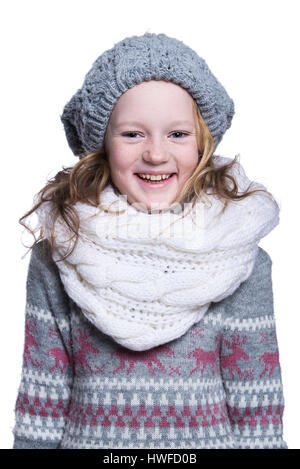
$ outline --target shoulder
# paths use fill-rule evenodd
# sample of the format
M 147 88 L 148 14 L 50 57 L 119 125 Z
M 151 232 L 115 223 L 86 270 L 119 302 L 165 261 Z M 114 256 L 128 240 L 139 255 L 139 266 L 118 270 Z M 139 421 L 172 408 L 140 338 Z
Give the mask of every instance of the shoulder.
M 232 295 L 223 300 L 225 308 L 226 315 L 234 316 L 238 316 L 239 318 L 256 317 L 263 315 L 273 315 L 273 300 L 272 277 L 272 261 L 270 256 L 265 250 L 260 247 L 258 247 L 257 257 L 251 274 L 238 288 Z
M 260 287 L 262 287 L 271 279 L 272 260 L 269 254 L 263 248 L 259 247 L 258 248 L 256 259 L 253 268 L 252 272 L 248 278 L 241 284 L 237 291 L 240 291 L 244 293 L 249 293 L 255 291 Z
M 272 260 L 270 256 L 267 251 L 266 251 L 262 248 L 259 245 L 258 250 L 258 252 L 255 265 L 256 270 L 258 270 L 261 266 L 266 265 L 271 266 L 272 264 Z
M 36 273 L 40 275 L 42 274 L 48 277 L 56 277 L 59 275 L 58 271 L 58 267 L 48 254 L 49 250 L 49 243 L 47 239 L 43 239 L 45 240 L 40 241 L 32 247 L 29 265 L 29 270 L 32 274 Z
M 256 290 L 260 286 L 262 287 L 269 283 L 271 279 L 272 264 L 272 260 L 270 256 L 267 251 L 260 247 L 259 246 L 256 258 L 253 269 L 251 274 L 246 281 L 241 284 L 242 289 L 249 291 L 250 290 Z
M 57 302 L 66 304 L 67 299 L 67 295 L 65 291 L 60 277 L 59 270 L 55 262 L 47 255 L 49 247 L 49 243 L 47 240 L 43 240 L 34 245 L 31 251 L 31 255 L 29 263 L 27 279 L 27 293 L 29 301 L 33 303 L 39 302 L 44 303 L 45 301 L 53 303 Z

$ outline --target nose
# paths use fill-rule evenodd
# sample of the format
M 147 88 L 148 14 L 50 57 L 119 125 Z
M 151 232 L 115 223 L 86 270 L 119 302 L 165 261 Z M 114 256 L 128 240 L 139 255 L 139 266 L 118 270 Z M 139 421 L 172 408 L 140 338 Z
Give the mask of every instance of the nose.
M 168 161 L 169 159 L 169 154 L 165 147 L 164 146 L 160 141 L 152 141 L 152 143 L 149 143 L 147 147 L 144 151 L 142 155 L 143 160 L 146 162 L 154 164 L 160 164 Z

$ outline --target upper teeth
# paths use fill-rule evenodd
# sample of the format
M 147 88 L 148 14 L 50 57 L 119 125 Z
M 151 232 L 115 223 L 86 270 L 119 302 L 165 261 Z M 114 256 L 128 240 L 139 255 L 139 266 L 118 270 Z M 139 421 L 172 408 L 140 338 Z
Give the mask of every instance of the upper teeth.
M 170 177 L 171 175 L 172 174 L 168 175 L 153 175 L 143 174 L 139 174 L 139 176 L 145 179 L 157 180 L 166 179 Z

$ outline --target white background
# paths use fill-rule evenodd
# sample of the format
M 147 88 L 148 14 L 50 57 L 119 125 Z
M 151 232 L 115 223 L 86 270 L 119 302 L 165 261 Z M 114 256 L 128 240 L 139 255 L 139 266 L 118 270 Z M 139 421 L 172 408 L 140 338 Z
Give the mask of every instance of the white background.
M 34 194 L 64 166 L 71 166 L 77 161 L 67 144 L 60 118 L 63 106 L 81 85 L 85 75 L 97 57 L 126 36 L 140 35 L 146 32 L 163 33 L 181 40 L 194 49 L 203 58 L 234 100 L 236 112 L 231 127 L 218 147 L 217 154 L 233 158 L 237 153 L 249 177 L 266 185 L 278 200 L 281 210 L 281 223 L 259 245 L 271 255 L 273 263 L 273 284 L 276 322 L 285 398 L 284 437 L 290 449 L 300 449 L 299 416 L 299 325 L 299 206 L 299 82 L 299 27 L 298 0 L 249 0 L 119 1 L 107 2 L 87 0 L 15 1 L 1 1 L 0 21 L 1 47 L 1 205 L 3 213 L 1 225 L 2 277 L 0 345 L 1 371 L 0 448 L 11 448 L 13 442 L 14 408 L 21 374 L 24 328 L 25 285 L 29 255 L 21 259 L 27 250 L 21 243 L 32 243 L 32 237 L 22 235 L 23 229 L 18 220 L 32 205 Z

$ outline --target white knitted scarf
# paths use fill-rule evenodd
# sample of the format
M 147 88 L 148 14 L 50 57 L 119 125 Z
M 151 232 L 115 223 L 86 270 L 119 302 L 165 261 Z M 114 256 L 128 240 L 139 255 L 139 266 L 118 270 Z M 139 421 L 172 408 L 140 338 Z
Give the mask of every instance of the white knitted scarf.
M 211 302 L 217 302 L 232 294 L 252 272 L 258 251 L 258 242 L 279 223 L 279 212 L 276 204 L 266 193 L 260 192 L 241 200 L 230 202 L 222 215 L 217 216 L 223 207 L 223 203 L 214 195 L 206 196 L 206 201 L 198 200 L 193 210 L 191 204 L 185 204 L 184 213 L 170 210 L 159 213 L 148 213 L 127 202 L 127 198 L 118 194 L 110 184 L 101 194 L 101 205 L 114 211 L 121 210 L 124 214 L 112 215 L 92 206 L 79 202 L 75 206 L 81 220 L 78 243 L 73 253 L 65 260 L 57 263 L 62 281 L 67 293 L 81 309 L 83 313 L 97 328 L 123 346 L 136 351 L 146 350 L 180 337 L 207 312 Z M 55 226 L 56 242 L 53 260 L 58 260 L 67 253 L 74 240 L 69 244 L 71 232 L 66 230 L 66 225 L 58 221 Z M 241 192 L 251 184 L 239 162 L 231 170 Z M 49 202 L 41 205 L 37 212 L 47 238 Z M 214 157 L 217 165 L 230 162 L 230 158 Z M 265 188 L 262 184 L 253 182 L 250 189 Z

